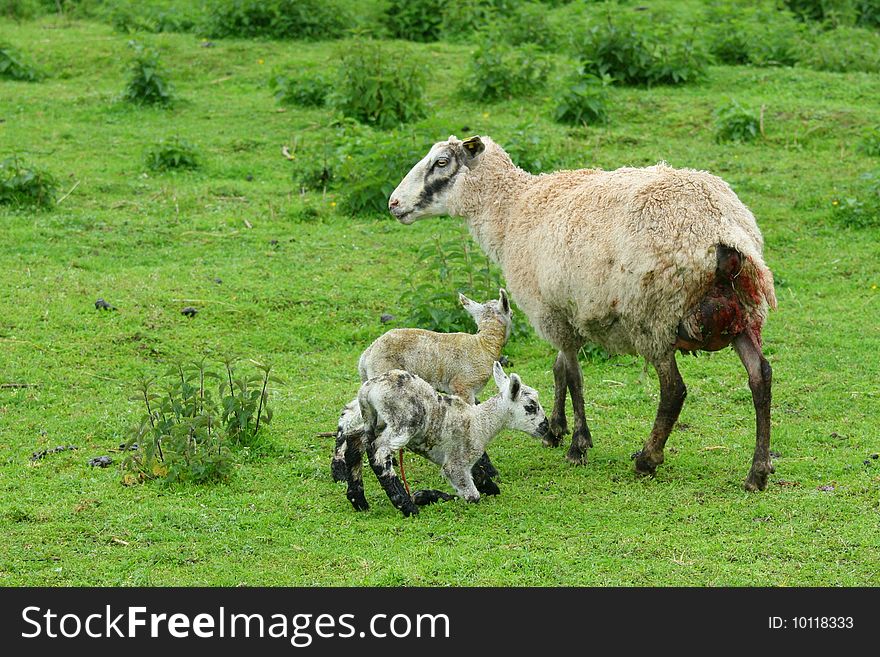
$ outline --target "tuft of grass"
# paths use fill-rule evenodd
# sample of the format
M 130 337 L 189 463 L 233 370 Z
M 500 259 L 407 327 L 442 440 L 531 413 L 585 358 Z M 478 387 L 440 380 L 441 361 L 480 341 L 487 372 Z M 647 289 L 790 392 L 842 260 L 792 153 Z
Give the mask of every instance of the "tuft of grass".
M 870 156 L 880 157 L 880 127 L 873 127 L 865 132 L 858 145 L 858 149 L 863 153 Z
M 347 5 L 333 0 L 221 0 L 211 5 L 205 28 L 206 34 L 213 38 L 243 38 L 266 37 L 277 39 L 303 39 L 314 40 L 342 37 L 353 20 Z
M 862 174 L 855 183 L 850 185 L 845 194 L 832 200 L 833 217 L 839 223 L 847 227 L 861 229 L 880 227 L 880 170 Z
M 607 88 L 611 81 L 611 77 L 599 78 L 580 69 L 565 80 L 560 91 L 556 95 L 556 106 L 554 112 L 554 118 L 557 122 L 575 125 L 587 125 L 606 122 L 608 118 L 608 100 L 609 96 Z
M 312 75 L 290 76 L 283 74 L 277 74 L 272 76 L 269 81 L 269 86 L 278 102 L 287 105 L 295 105 L 305 107 L 320 107 L 324 106 L 333 88 L 332 83 L 322 74 L 318 73 Z
M 33 207 L 38 208 L 49 208 L 54 206 L 58 189 L 58 183 L 54 176 L 47 171 L 24 162 L 17 157 L 17 155 L 0 161 L 0 205 L 7 205 L 17 208 Z

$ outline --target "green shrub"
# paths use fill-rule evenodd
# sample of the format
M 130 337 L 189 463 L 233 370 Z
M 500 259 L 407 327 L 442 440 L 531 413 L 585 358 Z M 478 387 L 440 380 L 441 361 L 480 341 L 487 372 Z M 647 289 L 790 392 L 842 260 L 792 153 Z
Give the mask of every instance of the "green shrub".
M 144 48 L 138 44 L 131 44 L 135 51 L 135 57 L 130 66 L 130 78 L 122 98 L 129 102 L 141 105 L 153 105 L 168 106 L 174 101 L 173 88 L 165 77 L 158 53 Z
M 556 96 L 556 105 L 553 118 L 558 122 L 575 125 L 593 124 L 606 122 L 608 115 L 608 87 L 611 77 L 601 78 L 579 69 L 576 73 L 565 80 L 561 89 Z
M 464 85 L 464 92 L 473 98 L 490 102 L 531 95 L 543 88 L 552 65 L 549 59 L 534 46 L 528 46 L 516 49 L 490 41 L 478 48 L 470 63 Z
M 863 153 L 870 156 L 880 157 L 880 126 L 876 126 L 866 131 L 859 143 L 859 150 Z
M 321 73 L 294 77 L 289 77 L 283 74 L 276 74 L 269 79 L 269 87 L 274 93 L 275 97 L 280 103 L 288 105 L 296 105 L 304 107 L 320 107 L 324 105 L 333 85 Z
M 372 41 L 353 43 L 342 52 L 339 70 L 339 78 L 330 100 L 331 104 L 345 116 L 381 129 L 388 129 L 423 117 L 426 113 L 424 96 L 425 88 L 425 68 L 413 58 L 410 53 L 386 47 Z
M 41 13 L 41 8 L 39 4 L 36 0 L 0 0 L 0 16 L 17 21 L 29 20 Z
M 345 138 L 338 153 L 338 169 L 334 175 L 340 192 L 339 209 L 352 215 L 371 213 L 387 215 L 389 197 L 403 176 L 426 154 L 426 144 L 432 140 L 412 130 L 381 133 L 349 127 L 345 130 Z
M 528 44 L 534 44 L 546 50 L 553 48 L 558 45 L 561 36 L 547 18 L 547 8 L 537 2 L 524 2 L 514 6 L 511 11 L 505 12 L 504 17 L 498 21 L 498 36 L 509 44 L 517 46 Z
M 607 22 L 591 27 L 578 48 L 580 58 L 586 71 L 601 77 L 609 76 L 617 82 L 627 85 L 682 84 L 698 80 L 704 76 L 708 63 L 708 55 L 690 39 L 669 33 L 669 26 L 663 28 L 663 37 L 656 37 L 633 26 L 618 26 L 610 18 Z
M 268 405 L 269 382 L 281 383 L 270 374 L 271 367 L 254 363 L 260 374 L 237 376 L 237 360 L 228 358 L 223 361 L 224 368 L 219 373 L 205 367 L 205 360 L 190 366 L 177 365 L 168 370 L 162 378 L 141 381 L 131 400 L 144 403 L 145 414 L 131 433 L 124 447 L 126 455 L 122 463 L 123 483 L 130 484 L 157 478 L 167 483 L 178 482 L 204 483 L 226 479 L 232 471 L 234 457 L 231 447 L 253 445 L 262 427 L 272 420 L 272 412 Z
M 183 169 L 197 169 L 200 165 L 198 152 L 195 146 L 186 140 L 178 137 L 161 140 L 147 151 L 146 158 L 146 164 L 149 169 L 156 171 L 165 171 Z
M 853 228 L 863 228 L 880 227 L 880 170 L 863 174 L 857 183 L 848 189 L 843 196 L 832 200 L 833 217 L 842 225 Z
M 475 332 L 474 320 L 462 307 L 458 299 L 459 292 L 479 302 L 497 298 L 499 288 L 504 286 L 500 271 L 475 245 L 462 224 L 458 225 L 453 235 L 445 239 L 436 234 L 420 248 L 409 271 L 407 289 L 401 294 L 400 305 L 409 310 L 405 319 L 407 325 L 430 330 L 446 332 Z M 518 337 L 527 335 L 530 329 L 524 314 L 514 308 L 512 335 Z
M 419 42 L 431 42 L 439 39 L 443 22 L 445 0 L 390 0 L 386 12 L 386 19 L 391 35 L 396 38 Z
M 718 143 L 731 142 L 744 142 L 751 141 L 758 137 L 761 132 L 760 117 L 756 112 L 746 109 L 734 99 L 717 108 L 715 112 L 715 138 Z
M 505 133 L 503 147 L 517 166 L 531 173 L 535 174 L 557 170 L 564 166 L 564 154 L 566 150 L 566 146 L 556 133 L 541 129 L 538 125 L 526 122 Z
M 345 34 L 353 19 L 348 8 L 339 2 L 331 0 L 221 0 L 211 8 L 205 29 L 207 35 L 213 38 L 234 37 L 242 38 L 265 37 L 276 39 L 294 39 L 317 40 L 337 38 Z
M 798 42 L 803 30 L 803 25 L 797 22 L 789 12 L 777 11 L 774 7 L 758 5 L 724 4 L 707 9 L 706 20 L 709 27 L 705 36 L 711 53 L 719 63 L 733 65 L 752 64 L 760 66 L 783 66 L 796 64 Z
M 844 72 L 857 71 L 874 73 L 880 71 L 880 34 L 870 29 L 850 27 L 839 27 L 818 34 L 811 40 L 803 40 L 800 47 L 799 62 L 803 65 L 814 69 L 835 72 Z
M 43 73 L 25 60 L 19 52 L 10 45 L 6 43 L 0 42 L 0 79 L 7 79 L 31 82 L 37 81 L 43 77 Z
M 154 33 L 173 32 L 194 32 L 203 20 L 203 16 L 195 12 L 195 8 L 188 5 L 180 6 L 173 4 L 166 6 L 156 6 L 151 3 L 142 3 L 131 0 L 123 1 L 117 0 L 108 9 L 108 13 L 106 17 L 116 30 L 125 33 L 141 31 Z
M 58 189 L 57 181 L 52 174 L 39 168 L 24 163 L 16 157 L 12 157 L 0 161 L 0 205 L 9 205 L 16 208 L 29 207 L 37 207 L 48 208 L 54 205 Z
M 880 16 L 880 3 L 876 0 L 784 0 L 784 4 L 802 21 L 813 21 L 825 23 L 834 26 L 850 26 L 858 24 L 873 27 Z

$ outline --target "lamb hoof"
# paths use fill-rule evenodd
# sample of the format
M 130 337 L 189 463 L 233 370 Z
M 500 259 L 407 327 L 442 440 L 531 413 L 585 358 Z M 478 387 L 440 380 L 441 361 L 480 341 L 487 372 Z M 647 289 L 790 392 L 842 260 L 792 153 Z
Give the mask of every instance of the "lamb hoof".
M 568 451 L 566 455 L 565 460 L 572 464 L 577 466 L 586 465 L 588 461 L 588 450 L 573 446 Z
M 331 463 L 331 472 L 333 481 L 338 482 L 347 481 L 348 470 L 343 459 L 338 459 L 334 458 Z
M 353 506 L 356 511 L 366 511 L 370 508 L 368 503 L 365 498 L 366 497 L 360 496 L 350 496 L 349 499 Z
M 493 478 L 497 477 L 500 474 L 490 460 L 488 454 L 484 452 L 483 454 L 477 462 L 476 466 L 480 468 L 486 477 Z
M 477 485 L 478 491 L 483 495 L 488 495 L 492 496 L 500 494 L 500 489 L 496 483 L 490 479 L 486 479 L 486 480 Z
M 558 447 L 562 439 L 568 432 L 567 426 L 563 423 L 559 424 L 551 420 L 550 425 L 550 430 L 542 439 L 543 446 L 553 448 Z
M 415 504 L 410 502 L 403 505 L 400 509 L 404 516 L 404 517 L 408 517 L 418 515 L 419 511 L 419 507 Z
M 441 501 L 449 501 L 454 499 L 454 496 L 439 490 L 426 489 L 422 489 L 413 492 L 412 497 L 413 503 L 420 507 Z

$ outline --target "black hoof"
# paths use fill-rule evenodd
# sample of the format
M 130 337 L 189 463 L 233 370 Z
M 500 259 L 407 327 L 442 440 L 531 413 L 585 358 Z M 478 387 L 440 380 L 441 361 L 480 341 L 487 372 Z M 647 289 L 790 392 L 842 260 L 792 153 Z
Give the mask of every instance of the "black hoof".
M 488 454 L 484 452 L 483 454 L 477 462 L 474 467 L 479 469 L 486 477 L 493 478 L 497 477 L 500 474 L 490 460 Z
M 568 462 L 574 465 L 585 465 L 588 461 L 588 449 L 583 449 L 577 446 L 571 446 L 568 451 L 565 458 Z
M 442 501 L 448 501 L 453 500 L 455 496 L 438 490 L 425 489 L 414 491 L 412 498 L 413 503 L 418 506 L 424 506 Z
M 369 505 L 364 496 L 351 495 L 348 498 L 351 503 L 356 511 L 365 511 L 369 509 Z
M 631 459 L 635 460 L 635 473 L 640 476 L 651 477 L 655 476 L 657 464 L 647 458 L 643 451 L 641 450 L 631 455 Z
M 476 485 L 477 489 L 482 495 L 486 495 L 490 496 L 499 495 L 501 491 L 497 484 L 490 479 L 486 479 Z
M 403 513 L 404 517 L 408 517 L 418 515 L 419 511 L 419 507 L 411 502 L 406 504 L 401 507 L 401 512 Z
M 346 481 L 348 476 L 348 469 L 343 459 L 334 458 L 331 462 L 331 472 L 333 481 L 338 482 Z

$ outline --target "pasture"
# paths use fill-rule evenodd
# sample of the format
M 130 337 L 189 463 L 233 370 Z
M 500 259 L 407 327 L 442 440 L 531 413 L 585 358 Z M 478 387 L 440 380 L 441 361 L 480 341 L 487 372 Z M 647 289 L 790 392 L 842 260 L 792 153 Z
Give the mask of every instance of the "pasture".
M 61 200 L 48 210 L 0 206 L 0 384 L 28 384 L 0 389 L 0 586 L 24 585 L 693 586 L 848 586 L 880 584 L 880 225 L 848 226 L 835 212 L 864 174 L 880 168 L 880 159 L 859 147 L 864 132 L 880 125 L 880 73 L 805 66 L 707 64 L 703 78 L 684 85 L 608 86 L 608 122 L 568 126 L 553 121 L 554 86 L 573 65 L 572 54 L 559 46 L 543 51 L 551 66 L 547 85 L 491 102 L 461 91 L 477 41 L 465 38 L 414 43 L 377 35 L 380 44 L 425 68 L 425 116 L 391 130 L 341 123 L 335 109 L 278 103 L 268 82 L 273 76 L 332 71 L 344 54 L 361 48 L 358 35 L 324 40 L 207 37 L 196 30 L 154 32 L 75 12 L 0 19 L 0 42 L 9 42 L 47 73 L 39 82 L 0 80 L 0 160 L 15 155 L 55 174 Z M 417 518 L 402 519 L 367 468 L 364 481 L 371 510 L 356 514 L 328 470 L 334 441 L 315 434 L 335 429 L 338 413 L 358 389 L 357 360 L 364 347 L 390 327 L 408 325 L 413 283 L 452 287 L 468 273 L 454 270 L 445 284 L 423 253 L 431 244 L 472 244 L 458 219 L 436 218 L 405 226 L 351 198 L 358 176 L 392 190 L 414 162 L 447 135 L 487 134 L 503 146 L 514 145 L 533 168 L 646 166 L 658 162 L 710 171 L 727 180 L 758 220 L 779 301 L 764 330 L 765 352 L 773 367 L 772 443 L 776 472 L 762 494 L 742 490 L 754 446 L 754 411 L 745 373 L 732 350 L 678 360 L 689 394 L 655 479 L 636 478 L 630 458 L 649 433 L 659 396 L 655 374 L 637 357 L 584 353 L 584 395 L 595 446 L 585 467 L 572 467 L 563 460 L 567 442 L 553 450 L 520 433 L 504 432 L 488 449 L 501 474 L 501 495 L 470 506 L 459 500 L 424 508 Z M 215 484 L 122 484 L 117 449 L 144 412 L 131 398 L 138 378 L 159 375 L 171 365 L 229 353 L 266 362 L 285 383 L 271 388 L 272 422 L 251 447 L 237 449 L 231 477 Z M 158 52 L 177 99 L 167 109 L 124 102 L 132 38 Z M 511 371 L 540 392 L 546 410 L 552 405 L 554 349 L 524 328 L 504 348 Z M 762 134 L 750 142 L 715 140 L 715 111 L 730 98 L 761 114 Z M 199 169 L 162 172 L 147 168 L 145 154 L 158 140 L 180 137 L 198 147 Z M 708 2 L 656 2 L 648 12 L 705 27 Z M 405 464 L 410 485 L 451 491 L 433 465 L 410 454 Z M 546 12 L 556 27 L 607 8 L 588 3 L 547 3 Z M 301 171 L 324 160 L 347 174 L 336 184 L 303 185 Z M 358 25 L 371 25 L 384 3 L 363 3 Z M 31 453 L 58 445 L 78 446 L 31 462 Z M 612 10 L 651 22 L 626 1 Z M 89 457 L 114 457 L 110 468 L 89 467 Z M 481 302 L 498 295 L 489 279 Z M 101 297 L 118 310 L 95 309 Z

